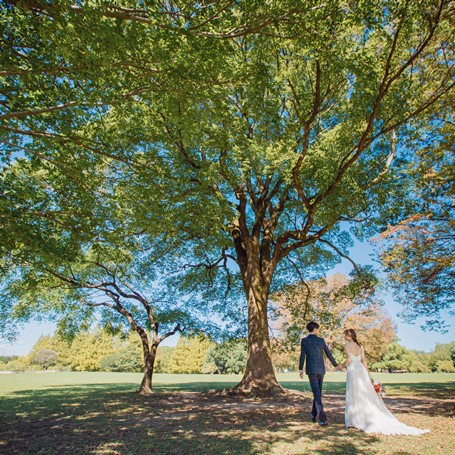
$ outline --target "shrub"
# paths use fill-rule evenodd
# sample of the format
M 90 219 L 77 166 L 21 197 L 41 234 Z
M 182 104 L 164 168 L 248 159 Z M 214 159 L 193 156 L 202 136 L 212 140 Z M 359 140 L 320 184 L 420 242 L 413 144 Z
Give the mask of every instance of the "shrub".
M 444 372 L 451 373 L 455 372 L 455 368 L 452 361 L 450 360 L 443 360 L 445 361 L 440 361 L 436 364 L 436 368 L 438 372 Z
M 125 372 L 141 372 L 143 369 L 143 363 L 141 358 L 136 351 L 129 349 L 125 349 L 123 350 L 106 356 L 101 359 L 99 364 L 102 371 Z
M 222 374 L 237 374 L 243 372 L 246 366 L 247 354 L 247 346 L 245 340 L 232 340 L 216 346 L 208 352 L 204 363 L 206 372 L 213 372 L 213 366 L 216 366 L 216 371 Z
M 26 364 L 19 360 L 13 360 L 9 362 L 8 362 L 5 367 L 6 371 L 22 372 L 26 370 Z

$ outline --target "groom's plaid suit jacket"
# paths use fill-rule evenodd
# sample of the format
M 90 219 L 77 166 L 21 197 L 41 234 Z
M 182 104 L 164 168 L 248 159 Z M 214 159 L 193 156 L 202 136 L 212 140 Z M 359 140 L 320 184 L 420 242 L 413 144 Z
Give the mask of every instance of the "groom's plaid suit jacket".
M 325 368 L 323 354 L 324 352 L 335 367 L 338 365 L 323 338 L 321 338 L 313 334 L 311 334 L 301 340 L 301 353 L 299 365 L 299 370 L 303 370 L 303 366 L 306 358 L 306 374 L 325 374 Z

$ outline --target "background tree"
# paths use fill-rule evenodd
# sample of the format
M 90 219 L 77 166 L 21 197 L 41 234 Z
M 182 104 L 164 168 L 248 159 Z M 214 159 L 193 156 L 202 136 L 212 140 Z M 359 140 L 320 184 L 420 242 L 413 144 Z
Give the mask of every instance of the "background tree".
M 141 372 L 143 369 L 143 364 L 141 352 L 139 352 L 131 346 L 127 346 L 129 347 L 124 348 L 118 352 L 102 357 L 99 362 L 99 366 L 100 370 L 104 371 L 127 372 Z
M 70 365 L 73 370 L 80 371 L 100 371 L 100 360 L 106 355 L 113 354 L 116 349 L 113 338 L 107 333 L 99 329 L 90 333 L 85 331 L 77 333 L 71 345 L 71 350 L 72 352 Z
M 222 374 L 236 374 L 241 373 L 245 370 L 247 355 L 247 340 L 230 340 L 214 347 L 207 353 L 205 361 L 206 364 L 215 366 L 213 370 L 206 372 L 216 372 Z
M 452 366 L 455 366 L 455 342 L 444 344 L 437 343 L 434 350 L 430 355 L 429 365 L 432 371 L 439 371 L 438 365 L 440 368 L 440 362 L 444 362 L 443 366 L 447 366 L 446 362 L 452 362 Z
M 125 323 L 140 336 L 142 344 L 144 363 L 144 376 L 140 389 L 140 393 L 150 393 L 156 349 L 164 339 L 183 329 L 182 324 L 190 321 L 183 301 L 178 302 L 162 299 L 153 282 L 154 255 L 161 254 L 136 233 L 121 203 L 124 194 L 121 187 L 110 186 L 109 178 L 118 172 L 116 168 L 95 168 L 80 175 L 57 174 L 55 165 L 43 168 L 28 160 L 21 159 L 2 170 L 3 215 L 7 223 L 1 233 L 11 248 L 2 258 L 1 263 L 3 293 L 1 299 L 2 323 L 21 322 L 37 317 L 57 320 L 61 332 L 71 336 L 80 332 L 72 346 L 78 357 L 71 356 L 70 366 L 83 370 L 98 370 L 100 357 L 92 354 L 97 351 L 102 356 L 109 353 L 107 346 L 96 349 L 89 344 L 110 343 L 110 339 L 95 335 L 86 336 L 83 332 L 96 321 L 113 330 L 124 330 Z M 88 187 L 93 191 L 87 195 Z
M 382 2 L 314 2 L 271 2 L 185 3 L 185 9 L 174 2 L 140 5 L 135 12 L 113 4 L 79 6 L 63 0 L 55 5 L 11 1 L 3 2 L 6 45 L 5 62 L 6 95 L 1 106 L 7 160 L 17 149 L 42 160 L 68 156 L 67 147 L 83 153 L 83 162 L 111 157 L 137 170 L 127 180 L 135 188 L 157 188 L 172 229 L 168 233 L 186 241 L 181 258 L 188 274 L 179 281 L 182 292 L 204 281 L 216 287 L 223 277 L 227 288 L 239 277 L 248 307 L 248 358 L 244 376 L 236 391 L 266 393 L 281 391 L 273 370 L 268 327 L 268 296 L 287 282 L 296 280 L 298 268 L 308 277 L 315 268 L 319 273 L 347 254 L 352 241 L 343 223 L 367 222 L 352 233 L 362 239 L 381 228 L 388 219 L 396 217 L 395 209 L 407 187 L 396 182 L 402 141 L 416 128 L 427 129 L 425 119 L 428 108 L 447 99 L 453 86 L 453 18 L 448 0 Z M 153 213 L 145 210 L 150 193 L 144 192 L 130 213 L 147 233 Z
M 370 365 L 372 370 L 389 371 L 389 372 L 406 370 L 415 373 L 426 373 L 431 372 L 431 368 L 430 364 L 431 354 L 407 349 L 395 342 L 390 344 L 387 350 L 378 361 Z
M 392 225 L 381 235 L 381 261 L 389 275 L 390 283 L 395 291 L 394 296 L 405 308 L 401 314 L 406 321 L 413 322 L 418 318 L 424 318 L 423 329 L 447 331 L 444 321 L 446 317 L 454 314 L 452 309 L 454 298 L 451 290 L 455 283 L 455 213 L 454 206 L 455 156 L 452 150 L 455 137 L 455 127 L 452 108 L 443 104 L 431 116 L 431 130 L 409 142 L 406 147 L 413 147 L 418 150 L 414 160 L 409 166 L 409 173 L 415 176 L 411 193 L 414 203 L 411 209 L 398 224 Z
M 175 348 L 174 347 L 164 346 L 160 346 L 157 351 L 156 365 L 155 370 L 158 373 L 168 373 L 169 371 L 169 363 L 172 356 L 172 353 Z
M 48 368 L 57 364 L 58 356 L 56 352 L 50 349 L 43 349 L 36 352 L 31 360 L 31 364 L 40 366 L 43 370 L 47 370 Z
M 455 367 L 451 361 L 447 360 L 448 361 L 439 361 L 437 364 L 437 370 L 438 372 L 453 373 L 455 372 Z
M 298 366 L 300 353 L 295 347 L 288 343 L 282 338 L 275 337 L 271 339 L 272 355 L 272 360 L 276 371 L 286 373 L 284 372 L 294 371 L 298 370 Z
M 181 336 L 175 348 L 172 353 L 168 363 L 168 373 L 181 373 L 185 374 L 202 373 L 204 362 L 208 352 L 214 345 L 214 342 L 203 335 L 186 337 Z
M 301 336 L 306 336 L 306 324 L 313 319 L 321 324 L 320 332 L 334 353 L 339 359 L 344 358 L 344 330 L 351 328 L 356 330 L 360 343 L 364 346 L 368 361 L 373 362 L 378 361 L 387 350 L 395 335 L 394 326 L 390 317 L 382 307 L 382 303 L 372 291 L 359 293 L 356 281 L 342 274 L 336 274 L 331 277 L 289 287 L 270 296 L 275 306 L 277 337 L 277 349 L 285 353 L 295 352 L 299 350 Z
M 46 335 L 40 336 L 36 343 L 34 345 L 29 353 L 25 358 L 25 361 L 30 364 L 35 354 L 41 350 L 49 349 L 55 352 L 57 356 L 57 361 L 55 369 L 64 368 L 68 369 L 71 362 L 71 357 L 73 353 L 71 349 L 71 345 L 72 339 L 65 338 L 61 333 L 56 332 L 52 335 Z
M 372 365 L 374 369 L 384 369 L 388 371 L 408 371 L 411 364 L 411 359 L 409 355 L 409 351 L 405 348 L 397 343 L 392 343 L 388 348 L 386 352 L 382 355 L 380 361 Z
M 8 361 L 2 369 L 2 370 L 6 371 L 21 372 L 26 371 L 28 365 L 24 358 L 19 358 L 17 359 Z
M 127 338 L 118 340 L 118 348 L 115 352 L 100 359 L 100 369 L 102 370 L 124 372 L 141 372 L 143 369 L 143 360 L 142 347 L 135 333 L 130 332 Z M 157 351 L 156 362 L 158 362 L 158 349 Z M 155 373 L 157 370 L 156 365 L 155 367 Z

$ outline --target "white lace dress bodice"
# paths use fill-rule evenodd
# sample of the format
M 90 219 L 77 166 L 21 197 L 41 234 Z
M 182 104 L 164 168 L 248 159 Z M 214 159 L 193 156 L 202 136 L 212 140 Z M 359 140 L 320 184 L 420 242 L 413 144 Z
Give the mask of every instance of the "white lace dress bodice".
M 382 399 L 376 392 L 371 382 L 367 371 L 362 363 L 362 354 L 357 355 L 347 352 L 350 362 L 347 367 L 346 391 L 345 414 L 345 421 L 346 427 L 354 427 L 369 433 L 377 433 L 387 435 L 420 435 L 428 432 L 430 430 L 422 430 L 414 427 L 408 426 L 398 420 L 386 407 Z

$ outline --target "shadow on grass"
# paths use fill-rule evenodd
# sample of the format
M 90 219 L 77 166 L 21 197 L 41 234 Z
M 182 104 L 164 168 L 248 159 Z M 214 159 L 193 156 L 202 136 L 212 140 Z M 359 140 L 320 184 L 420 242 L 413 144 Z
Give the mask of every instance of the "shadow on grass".
M 280 400 L 255 400 L 196 393 L 212 389 L 222 389 L 232 386 L 234 382 L 156 384 L 154 395 L 145 397 L 136 393 L 138 385 L 134 383 L 94 384 L 71 386 L 51 386 L 45 389 L 20 391 L 2 397 L 0 403 L 0 453 L 17 454 L 134 454 L 138 453 L 169 454 L 238 454 L 269 453 L 360 454 L 368 455 L 376 453 L 372 447 L 378 441 L 378 437 L 353 430 L 347 430 L 343 424 L 345 382 L 327 382 L 324 386 L 326 407 L 330 414 L 330 427 L 322 429 L 306 420 L 311 400 L 307 381 L 282 381 L 285 388 L 306 392 Z M 448 383 L 386 384 L 395 395 L 385 400 L 392 412 L 408 413 L 446 417 L 453 415 L 453 394 L 455 382 Z
M 306 377 L 305 380 L 297 381 L 281 381 L 282 386 L 288 389 L 295 390 L 303 392 L 311 392 L 310 384 Z M 341 382 L 323 382 L 323 391 L 325 392 L 338 394 L 343 395 L 345 394 L 345 381 Z
M 384 385 L 387 392 L 384 402 L 393 412 L 425 414 L 425 415 L 447 417 L 455 417 L 455 408 L 453 400 L 455 393 L 455 381 L 443 383 L 388 383 Z M 326 382 L 323 387 L 326 394 L 345 395 L 345 383 L 337 382 Z M 289 389 L 310 393 L 309 385 L 304 382 L 290 381 L 284 381 L 280 384 Z
M 426 397 L 438 399 L 452 399 L 455 394 L 455 381 L 442 383 L 434 382 L 402 383 L 388 383 L 384 384 L 386 391 L 393 396 L 400 396 L 411 395 L 417 397 Z M 310 392 L 310 387 L 308 381 L 282 381 L 281 383 L 285 388 L 306 392 Z M 334 393 L 345 394 L 345 382 L 325 382 L 323 386 L 325 392 Z
M 129 454 L 142 453 L 165 454 L 238 454 L 267 453 L 279 445 L 295 453 L 305 453 L 305 448 L 300 452 L 295 450 L 295 446 L 302 437 L 307 445 L 314 445 L 312 452 L 316 454 L 372 454 L 371 450 L 364 448 L 378 439 L 373 436 L 355 432 L 355 437 L 343 426 L 341 413 L 333 416 L 333 425 L 327 428 L 321 428 L 307 421 L 301 407 L 277 406 L 271 401 L 240 400 L 236 398 L 194 393 L 166 393 L 176 389 L 166 386 L 161 393 L 146 397 L 138 395 L 130 384 L 102 385 L 96 384 L 72 387 L 53 387 L 43 390 L 17 392 L 2 398 L 0 413 L 2 424 L 0 430 L 0 452 L 11 454 L 59 454 L 63 453 L 80 454 Z M 325 442 L 319 444 L 321 437 Z M 216 383 L 221 387 L 225 384 Z
M 421 397 L 427 397 L 439 399 L 453 399 L 455 395 L 455 381 L 440 383 L 425 382 L 413 383 L 389 383 L 385 384 L 386 389 L 391 389 L 391 391 L 394 395 L 405 394 Z

